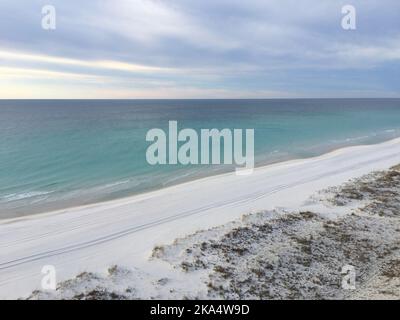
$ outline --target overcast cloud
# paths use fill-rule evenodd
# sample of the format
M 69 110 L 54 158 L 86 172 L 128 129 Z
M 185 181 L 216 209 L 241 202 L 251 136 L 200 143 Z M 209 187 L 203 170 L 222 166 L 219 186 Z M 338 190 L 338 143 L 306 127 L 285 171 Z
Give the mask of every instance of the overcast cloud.
M 396 0 L 353 0 L 349 1 L 291 0 L 185 0 L 93 0 L 89 1 L 63 0 L 42 1 L 34 0 L 1 0 L 0 8 L 0 98 L 253 98 L 286 97 L 400 97 L 400 2 Z M 357 29 L 349 32 L 341 28 L 341 7 L 351 3 L 357 9 Z M 54 5 L 57 13 L 57 29 L 50 31 L 41 28 L 41 8 L 47 4 Z

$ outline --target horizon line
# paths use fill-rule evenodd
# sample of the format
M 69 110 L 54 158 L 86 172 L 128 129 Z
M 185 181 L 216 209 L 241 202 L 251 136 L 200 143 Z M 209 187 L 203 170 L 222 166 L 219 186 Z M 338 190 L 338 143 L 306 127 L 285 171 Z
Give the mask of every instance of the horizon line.
M 372 99 L 400 99 L 400 95 L 399 97 L 294 97 L 270 98 L 272 97 L 266 98 L 0 98 L 0 101 L 30 101 L 34 100 L 39 101 L 79 101 L 86 100 L 91 101 L 95 100 L 100 101 L 122 101 L 145 100 L 335 100 L 343 99 L 350 100 L 358 100 L 365 99 L 363 100 Z

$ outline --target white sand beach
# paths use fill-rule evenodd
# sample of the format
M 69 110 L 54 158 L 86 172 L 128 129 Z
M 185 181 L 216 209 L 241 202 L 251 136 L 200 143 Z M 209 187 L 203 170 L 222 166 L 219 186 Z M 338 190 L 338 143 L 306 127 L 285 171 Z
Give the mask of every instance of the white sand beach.
M 375 145 L 350 147 L 342 149 L 314 158 L 290 161 L 258 168 L 249 176 L 238 176 L 233 173 L 216 176 L 174 186 L 157 191 L 118 200 L 18 218 L 0 221 L 0 299 L 11 299 L 26 297 L 34 290 L 39 289 L 43 275 L 41 271 L 44 265 L 53 265 L 56 269 L 58 282 L 70 279 L 83 272 L 105 273 L 110 266 L 117 265 L 135 270 L 142 298 L 151 295 L 150 283 L 167 275 L 189 291 L 191 287 L 196 286 L 198 279 L 191 275 L 185 275 L 174 269 L 167 262 L 150 259 L 153 248 L 158 245 L 169 244 L 177 238 L 186 236 L 198 231 L 225 224 L 247 214 L 265 210 L 282 209 L 295 211 L 306 210 L 311 206 L 309 202 L 310 196 L 327 187 L 339 185 L 349 180 L 377 170 L 387 169 L 400 163 L 400 138 Z M 161 297 L 174 297 L 174 293 L 160 291 Z

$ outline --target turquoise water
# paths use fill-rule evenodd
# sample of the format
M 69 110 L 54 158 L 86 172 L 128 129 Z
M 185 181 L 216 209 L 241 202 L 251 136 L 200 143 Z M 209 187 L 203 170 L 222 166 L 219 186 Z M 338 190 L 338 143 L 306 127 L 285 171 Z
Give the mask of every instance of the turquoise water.
M 168 129 L 168 121 L 177 119 L 179 128 L 209 129 L 214 128 L 255 128 L 255 159 L 258 165 L 296 158 L 312 157 L 342 146 L 374 143 L 400 136 L 400 99 L 303 99 L 297 100 L 122 100 L 115 101 L 99 100 L 40 100 L 0 101 L 0 219 L 42 211 L 118 198 L 233 169 L 227 166 L 184 166 L 180 165 L 152 166 L 146 162 L 145 153 L 149 144 L 145 139 L 147 131 L 153 128 Z

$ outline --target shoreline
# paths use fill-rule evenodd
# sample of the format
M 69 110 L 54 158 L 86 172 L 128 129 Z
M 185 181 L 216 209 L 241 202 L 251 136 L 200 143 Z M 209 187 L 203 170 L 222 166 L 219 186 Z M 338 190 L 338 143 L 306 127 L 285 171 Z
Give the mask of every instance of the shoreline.
M 296 212 L 309 208 L 309 198 L 320 190 L 337 185 L 377 170 L 383 170 L 400 163 L 400 137 L 375 145 L 365 145 L 342 148 L 314 158 L 287 161 L 263 167 L 256 168 L 253 174 L 248 176 L 237 176 L 232 173 L 214 176 L 173 186 L 142 195 L 95 204 L 0 221 L 0 298 L 9 299 L 24 297 L 40 287 L 42 277 L 41 268 L 45 265 L 54 265 L 57 271 L 57 281 L 64 281 L 70 279 L 83 272 L 106 272 L 113 264 L 131 268 L 144 279 L 155 279 L 164 274 L 183 282 L 188 279 L 166 264 L 149 259 L 154 247 L 171 243 L 177 238 L 186 236 L 199 231 L 224 225 L 247 214 L 277 209 L 287 209 Z
M 97 201 L 92 203 L 68 206 L 60 208 L 25 214 L 17 214 L 17 216 L 12 218 L 0 218 L 0 225 L 3 223 L 11 223 L 23 219 L 28 219 L 37 216 L 49 215 L 63 213 L 66 211 L 83 209 L 98 206 L 110 204 L 115 204 L 119 202 L 131 201 L 136 199 L 140 201 L 140 198 L 150 196 L 178 186 L 182 186 L 193 183 L 204 181 L 208 179 L 219 178 L 230 175 L 235 174 L 235 171 L 219 172 L 212 174 L 212 169 L 207 173 L 201 174 L 193 179 L 183 180 L 177 183 L 173 183 L 164 187 L 157 188 L 113 199 L 101 201 Z M 390 143 L 395 143 L 400 140 L 400 136 L 392 139 L 387 140 L 377 143 L 368 143 L 357 145 L 351 145 L 334 148 L 319 155 L 315 156 L 300 158 L 296 158 L 263 164 L 254 168 L 254 171 L 263 170 L 277 166 L 308 161 L 315 160 L 333 155 L 337 152 L 339 152 L 355 148 L 365 147 L 379 145 Z

